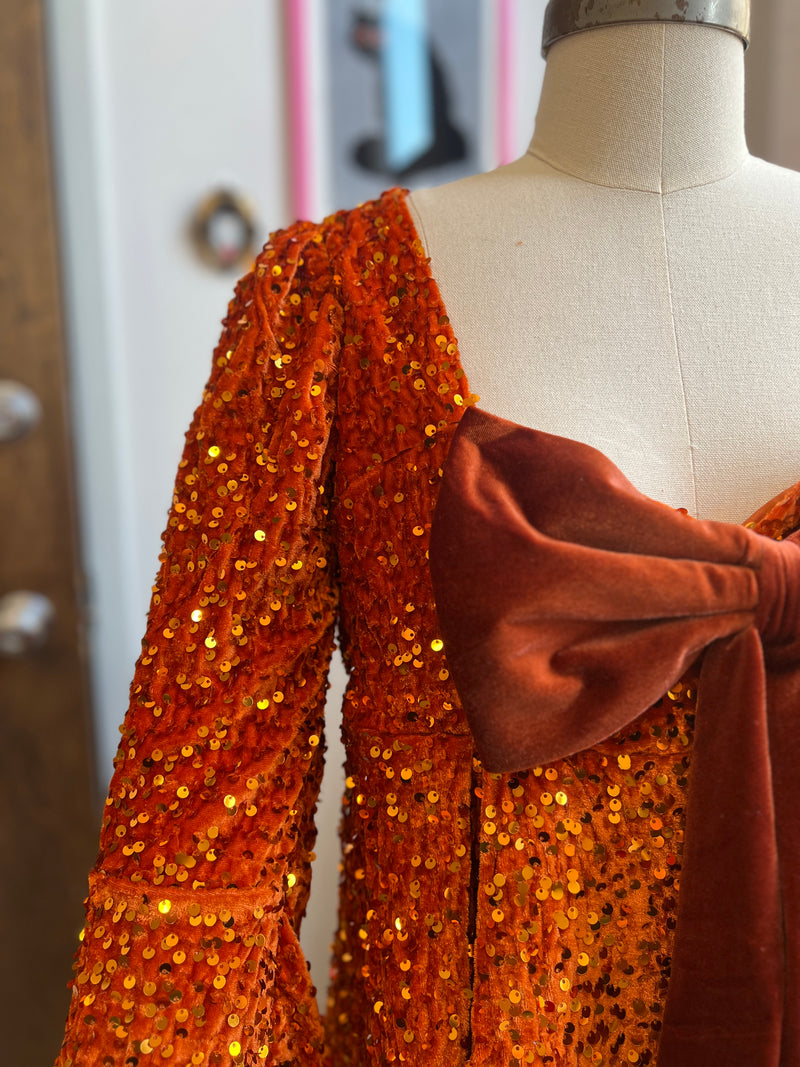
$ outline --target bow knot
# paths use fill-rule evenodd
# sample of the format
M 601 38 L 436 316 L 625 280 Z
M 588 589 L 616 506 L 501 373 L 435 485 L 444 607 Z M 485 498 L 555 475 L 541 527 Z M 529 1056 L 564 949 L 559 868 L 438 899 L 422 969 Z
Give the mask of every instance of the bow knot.
M 754 622 L 765 644 L 772 646 L 795 645 L 800 638 L 800 546 L 793 540 L 777 541 L 755 535 L 762 554 L 758 574 L 759 597 Z M 774 652 L 771 646 L 769 652 Z

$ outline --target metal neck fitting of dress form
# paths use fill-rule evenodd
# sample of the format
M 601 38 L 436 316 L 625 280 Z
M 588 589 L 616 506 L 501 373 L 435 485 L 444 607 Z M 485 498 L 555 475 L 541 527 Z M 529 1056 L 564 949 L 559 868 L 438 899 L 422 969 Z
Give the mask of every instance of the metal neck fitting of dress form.
M 549 0 L 545 13 L 542 42 L 542 54 L 545 58 L 551 45 L 565 36 L 602 26 L 621 23 L 639 23 L 652 21 L 693 22 L 710 25 L 732 32 L 742 40 L 746 50 L 750 36 L 750 0 Z

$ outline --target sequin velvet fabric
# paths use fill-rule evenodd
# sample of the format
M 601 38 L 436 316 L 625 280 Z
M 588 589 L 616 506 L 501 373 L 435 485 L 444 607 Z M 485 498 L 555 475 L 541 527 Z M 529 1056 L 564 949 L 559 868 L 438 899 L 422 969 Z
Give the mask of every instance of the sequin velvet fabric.
M 486 773 L 476 759 L 439 634 L 426 554 L 432 514 L 452 434 L 472 397 L 447 315 L 400 189 L 359 208 L 275 233 L 235 288 L 204 395 L 187 432 L 140 658 L 137 662 L 89 890 L 59 1067 L 161 1064 L 332 1067 L 655 1064 L 674 936 L 694 723 L 695 677 L 691 672 L 630 727 L 576 756 L 514 775 Z M 341 824 L 342 869 L 327 1015 L 322 1019 L 297 937 L 308 896 L 317 798 L 323 768 L 325 679 L 336 634 L 350 676 L 342 713 L 347 760 Z M 797 493 L 771 501 L 757 527 L 777 538 L 799 523 Z

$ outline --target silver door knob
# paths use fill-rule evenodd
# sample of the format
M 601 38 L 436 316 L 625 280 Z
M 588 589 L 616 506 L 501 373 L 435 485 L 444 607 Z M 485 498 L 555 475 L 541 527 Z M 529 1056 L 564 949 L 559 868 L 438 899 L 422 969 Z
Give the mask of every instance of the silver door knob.
M 55 615 L 55 610 L 49 598 L 40 593 L 22 590 L 17 590 L 0 597 L 0 655 L 9 656 L 21 656 L 44 645 L 48 637 Z
M 0 379 L 0 442 L 9 442 L 25 436 L 33 430 L 41 418 L 41 404 L 35 393 L 22 383 L 9 379 Z

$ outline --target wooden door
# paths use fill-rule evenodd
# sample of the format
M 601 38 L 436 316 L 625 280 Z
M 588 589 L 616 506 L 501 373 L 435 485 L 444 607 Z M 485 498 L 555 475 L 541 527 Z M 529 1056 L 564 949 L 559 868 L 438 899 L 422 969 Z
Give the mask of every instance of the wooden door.
M 15 591 L 45 595 L 53 605 L 53 623 L 42 645 L 20 654 L 0 654 L 0 1025 L 3 1062 L 22 1065 L 52 1064 L 60 1045 L 69 998 L 66 986 L 82 920 L 87 873 L 94 859 L 101 807 L 95 794 L 82 625 L 83 593 L 76 549 L 74 493 L 65 376 L 65 361 L 45 74 L 41 0 L 5 0 L 0 5 L 0 147 L 0 378 L 6 411 L 16 383 L 31 391 L 13 394 L 38 398 L 42 416 L 25 436 L 0 442 L 0 630 L 18 625 L 21 616 L 7 596 Z M 0 648 L 15 643 L 0 632 Z

